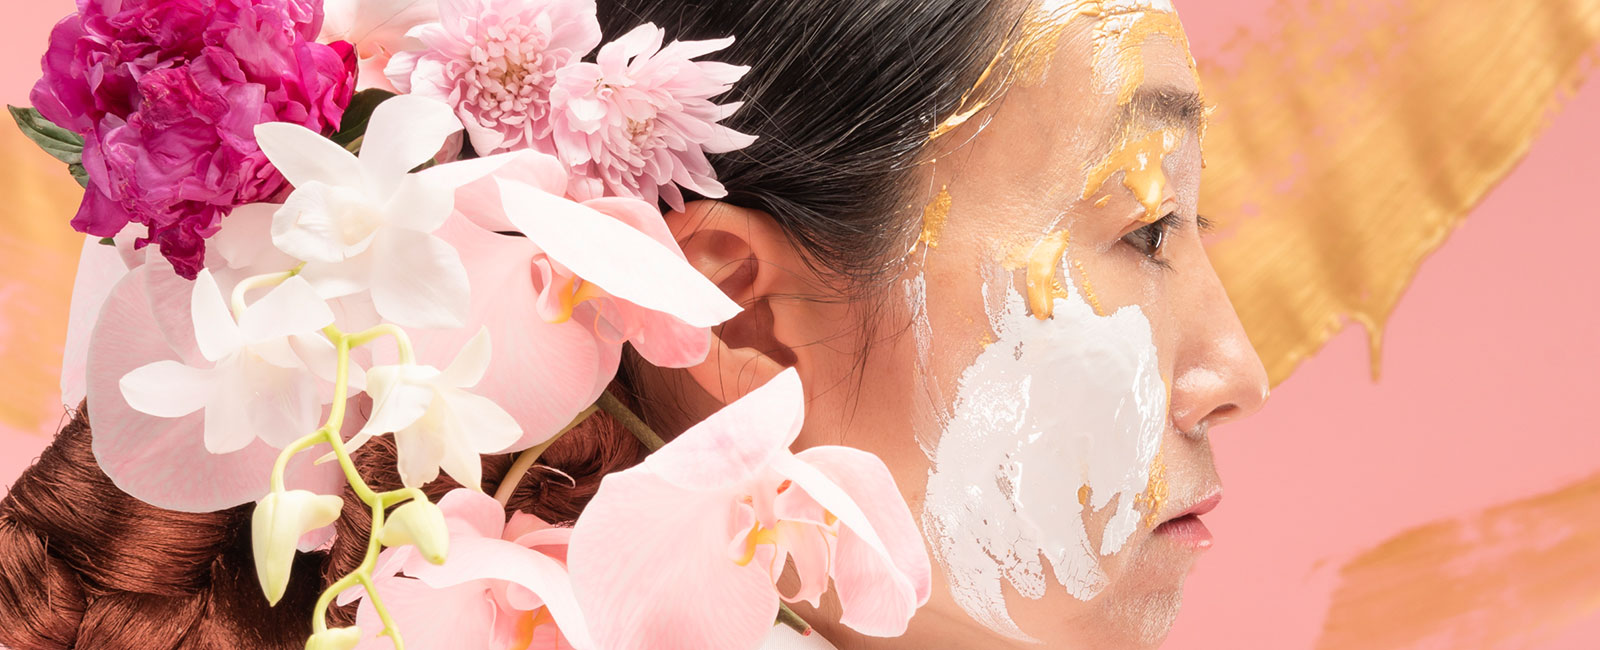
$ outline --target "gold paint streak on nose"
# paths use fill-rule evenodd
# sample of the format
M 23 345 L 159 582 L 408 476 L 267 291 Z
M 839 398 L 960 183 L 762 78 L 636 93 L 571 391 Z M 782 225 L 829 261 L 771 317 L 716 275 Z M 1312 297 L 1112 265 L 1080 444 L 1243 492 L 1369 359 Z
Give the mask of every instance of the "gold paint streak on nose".
M 1028 259 L 1026 270 L 1026 284 L 1028 304 L 1032 315 L 1039 320 L 1049 320 L 1053 315 L 1053 305 L 1057 285 L 1055 275 L 1069 244 L 1070 236 L 1067 230 L 1061 229 L 1049 233 L 1035 245 Z
M 1383 328 L 1422 262 L 1527 153 L 1562 96 L 1574 91 L 1592 65 L 1593 50 L 1600 41 L 1600 0 L 1505 1 L 1501 0 L 1403 0 L 1385 4 L 1378 16 L 1345 3 L 1295 3 L 1270 37 L 1235 41 L 1236 63 L 1225 67 L 1202 60 L 1200 68 L 1209 99 L 1219 105 L 1207 136 L 1201 211 L 1220 226 L 1209 247 L 1212 261 L 1275 386 L 1352 320 L 1368 330 L 1374 378 L 1378 372 Z

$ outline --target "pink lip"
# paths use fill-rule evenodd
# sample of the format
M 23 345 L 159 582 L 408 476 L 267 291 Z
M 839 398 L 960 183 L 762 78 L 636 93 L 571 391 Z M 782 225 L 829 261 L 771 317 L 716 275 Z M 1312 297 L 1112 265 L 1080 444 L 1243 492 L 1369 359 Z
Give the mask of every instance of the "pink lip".
M 1200 517 L 1214 509 L 1220 503 L 1222 496 L 1220 487 L 1212 489 L 1209 496 L 1196 503 L 1181 514 L 1157 526 L 1153 532 L 1158 535 L 1162 535 L 1180 545 L 1195 551 L 1208 550 L 1214 543 L 1214 538 Z

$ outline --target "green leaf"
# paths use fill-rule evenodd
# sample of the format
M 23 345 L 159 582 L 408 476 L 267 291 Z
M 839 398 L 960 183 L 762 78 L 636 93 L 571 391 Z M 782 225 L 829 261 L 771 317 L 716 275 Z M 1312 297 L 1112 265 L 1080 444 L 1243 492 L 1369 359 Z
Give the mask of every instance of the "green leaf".
M 80 186 L 86 188 L 88 187 L 89 179 L 86 169 L 80 161 L 79 163 L 72 163 L 68 165 L 68 169 L 74 180 L 78 182 Z
M 116 246 L 116 243 L 114 239 L 110 237 L 104 237 L 97 242 L 101 245 L 110 246 Z
M 395 96 L 392 92 L 374 88 L 356 93 L 341 118 L 341 127 L 330 139 L 348 149 L 353 143 L 364 135 L 374 109 L 384 101 Z
M 46 119 L 35 109 L 8 106 L 11 115 L 24 134 L 48 154 L 62 162 L 71 165 L 81 163 L 81 154 L 84 143 L 82 136 L 58 126 Z

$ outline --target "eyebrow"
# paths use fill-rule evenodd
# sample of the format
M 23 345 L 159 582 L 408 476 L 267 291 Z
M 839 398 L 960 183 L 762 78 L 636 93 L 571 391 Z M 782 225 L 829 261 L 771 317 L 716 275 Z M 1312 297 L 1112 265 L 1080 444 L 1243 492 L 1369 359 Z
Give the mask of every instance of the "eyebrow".
M 1169 86 L 1145 86 L 1137 89 L 1129 102 L 1122 107 L 1117 126 L 1118 133 L 1133 125 L 1143 125 L 1159 128 L 1184 128 L 1199 133 L 1206 111 L 1203 99 L 1198 93 Z

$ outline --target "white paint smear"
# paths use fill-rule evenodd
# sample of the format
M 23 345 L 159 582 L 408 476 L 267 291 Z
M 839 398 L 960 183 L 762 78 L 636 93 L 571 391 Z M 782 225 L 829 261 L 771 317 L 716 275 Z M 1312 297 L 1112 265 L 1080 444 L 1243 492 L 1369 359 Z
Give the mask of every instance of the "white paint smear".
M 1033 641 L 1010 617 L 1000 583 L 1008 580 L 1023 597 L 1038 599 L 1046 594 L 1048 575 L 1078 599 L 1095 598 L 1108 582 L 1098 557 L 1118 552 L 1138 527 L 1141 516 L 1134 508 L 1135 496 L 1145 489 L 1167 418 L 1166 394 L 1148 321 L 1137 306 L 1124 307 L 1107 317 L 1097 316 L 1075 289 L 1054 303 L 1054 319 L 1041 321 L 1028 314 L 1024 298 L 1006 281 L 1006 296 L 990 313 L 995 339 L 963 374 L 951 416 L 934 450 L 922 519 L 957 602 L 978 621 L 998 633 L 1020 640 Z M 1114 513 L 1097 545 L 1091 543 L 1078 493 L 1085 484 L 1091 488 L 1089 507 L 1098 512 L 1115 502 Z

